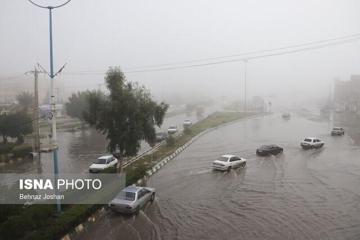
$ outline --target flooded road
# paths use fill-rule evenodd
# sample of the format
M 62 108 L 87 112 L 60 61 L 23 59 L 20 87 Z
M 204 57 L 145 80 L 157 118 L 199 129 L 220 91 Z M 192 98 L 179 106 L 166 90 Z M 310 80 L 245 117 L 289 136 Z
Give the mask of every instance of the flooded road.
M 68 132 L 58 131 L 58 142 L 59 148 L 58 152 L 60 173 L 78 173 L 87 172 L 88 168 L 95 159 L 104 154 L 108 153 L 106 149 L 107 142 L 105 136 L 93 129 L 84 130 L 73 132 Z M 49 173 L 53 173 L 53 153 L 41 153 L 41 157 L 40 160 L 33 160 L 18 162 L 12 164 L 8 164 L 4 166 L 0 166 L 0 173 L 29 173 L 34 174 Z M 195 112 L 188 114 L 180 114 L 170 117 L 166 117 L 162 126 L 156 131 L 167 131 L 167 128 L 171 125 L 177 125 L 180 132 L 182 129 L 182 124 L 185 119 L 189 119 L 194 123 L 202 119 L 208 115 L 216 111 L 218 108 L 213 106 L 206 108 L 202 116 L 196 116 Z M 140 154 L 151 148 L 144 140 L 141 144 Z
M 291 119 L 287 121 L 282 119 L 280 113 L 268 116 L 245 120 L 216 130 L 201 137 L 175 159 L 170 162 L 151 178 L 147 185 L 157 188 L 157 200 L 148 206 L 137 216 L 125 217 L 111 212 L 100 220 L 78 239 L 238 239 L 360 239 L 360 146 L 348 135 L 341 137 L 330 137 L 332 123 L 312 120 L 293 114 Z M 215 172 L 211 170 L 211 163 L 216 157 L 226 153 L 236 154 L 248 160 L 246 168 L 232 170 L 228 172 Z M 284 148 L 284 153 L 275 157 L 256 157 L 255 149 L 261 144 L 278 144 Z M 325 141 L 325 147 L 317 150 L 302 150 L 299 145 L 301 140 L 307 136 L 316 136 Z

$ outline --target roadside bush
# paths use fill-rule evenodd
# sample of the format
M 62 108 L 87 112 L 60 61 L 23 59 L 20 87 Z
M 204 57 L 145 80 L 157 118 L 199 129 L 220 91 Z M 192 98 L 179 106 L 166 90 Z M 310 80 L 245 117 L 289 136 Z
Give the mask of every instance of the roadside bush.
M 13 143 L 9 143 L 5 144 L 0 144 L 0 154 L 5 154 L 10 153 L 15 146 L 15 144 Z
M 167 147 L 168 146 L 174 146 L 175 144 L 175 138 L 171 135 L 169 135 L 166 140 Z
M 183 134 L 189 135 L 193 132 L 192 131 L 189 127 L 185 127 L 183 132 L 185 133 Z
M 9 239 L 10 240 L 22 238 L 26 232 L 32 231 L 34 229 L 45 227 L 50 224 L 49 219 L 52 215 L 55 209 L 53 205 L 34 205 L 26 207 L 19 205 L 20 210 L 15 213 L 16 215 L 11 216 L 5 221 L 0 225 L 0 236 L 5 240 Z
M 15 146 L 12 150 L 13 155 L 14 153 L 14 157 L 24 157 L 30 154 L 31 150 L 32 152 L 32 147 L 28 145 L 22 145 L 18 146 Z
M 8 240 L 20 239 L 33 240 L 40 240 L 59 239 L 79 224 L 85 221 L 89 215 L 104 205 L 63 205 L 63 211 L 59 216 L 54 215 L 55 211 L 55 205 L 35 205 L 24 207 L 19 205 L 21 211 L 10 217 L 0 225 L 0 233 L 1 239 Z
M 11 216 L 19 214 L 22 210 L 22 206 L 20 205 L 16 205 L 12 204 L 12 205 L 1 204 L 0 207 L 0 227 L 3 222 L 4 222 Z
M 145 166 L 143 165 L 142 165 L 137 166 L 137 167 L 127 171 L 126 174 L 126 186 L 136 183 L 136 181 L 140 179 L 146 174 L 146 170 L 147 170 Z

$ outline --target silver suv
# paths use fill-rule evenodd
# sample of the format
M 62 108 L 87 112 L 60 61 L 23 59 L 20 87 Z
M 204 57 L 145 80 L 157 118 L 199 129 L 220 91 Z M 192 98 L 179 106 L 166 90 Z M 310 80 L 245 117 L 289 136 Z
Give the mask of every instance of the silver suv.
M 301 143 L 302 144 L 300 144 L 303 149 L 318 148 L 319 148 L 323 147 L 324 143 L 323 141 L 317 138 L 313 137 L 307 137 L 309 138 L 305 138 Z

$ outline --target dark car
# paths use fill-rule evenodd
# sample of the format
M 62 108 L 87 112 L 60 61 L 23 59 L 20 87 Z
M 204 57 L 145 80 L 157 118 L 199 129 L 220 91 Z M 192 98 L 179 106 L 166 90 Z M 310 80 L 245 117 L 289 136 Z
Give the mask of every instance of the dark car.
M 283 152 L 283 148 L 279 146 L 275 145 L 262 145 L 256 150 L 256 154 L 261 156 L 276 155 Z
M 340 136 L 345 134 L 345 132 L 344 128 L 340 127 L 334 127 L 331 132 L 332 137 L 333 136 L 338 136 L 336 135 Z

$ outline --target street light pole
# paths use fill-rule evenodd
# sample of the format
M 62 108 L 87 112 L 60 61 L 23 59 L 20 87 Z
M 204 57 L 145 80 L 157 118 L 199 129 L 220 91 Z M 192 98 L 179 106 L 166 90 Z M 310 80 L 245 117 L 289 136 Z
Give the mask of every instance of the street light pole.
M 59 8 L 67 4 L 72 0 L 68 0 L 64 3 L 56 6 L 43 6 L 36 3 L 31 0 L 27 0 L 31 3 L 36 6 L 40 8 L 48 9 L 49 13 L 49 39 L 50 45 L 49 43 L 50 51 L 50 100 L 52 127 L 51 135 L 52 137 L 53 159 L 54 169 L 54 173 L 55 181 L 57 181 L 59 172 L 58 163 L 58 153 L 56 123 L 56 102 L 54 94 L 54 80 L 55 74 L 54 76 L 53 55 L 53 39 L 52 14 L 52 10 L 56 8 Z M 61 213 L 61 204 L 60 199 L 57 199 L 57 211 Z

